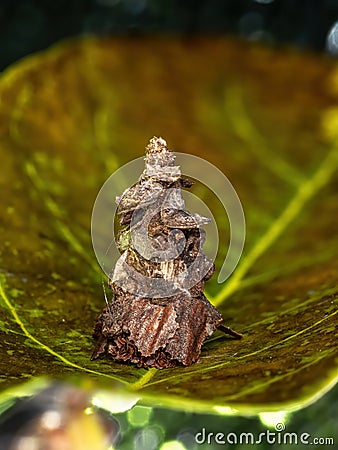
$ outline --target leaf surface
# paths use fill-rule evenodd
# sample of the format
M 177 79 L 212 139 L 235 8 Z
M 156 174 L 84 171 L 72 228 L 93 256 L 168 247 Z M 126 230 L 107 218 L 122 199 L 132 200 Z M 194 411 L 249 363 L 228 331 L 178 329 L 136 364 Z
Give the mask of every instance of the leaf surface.
M 4 389 L 36 376 L 65 377 L 71 374 L 93 377 L 99 387 L 116 379 L 149 403 L 212 411 L 254 412 L 297 408 L 313 400 L 333 385 L 337 378 L 337 277 L 338 273 L 337 186 L 338 72 L 333 63 L 315 56 L 279 51 L 224 39 L 159 40 L 145 39 L 107 39 L 88 38 L 61 44 L 47 51 L 27 58 L 7 70 L 0 79 L 1 189 L 0 249 L 1 345 L 0 378 Z M 200 360 L 194 366 L 159 371 L 140 369 L 107 360 L 89 361 L 94 344 L 91 336 L 93 324 L 103 305 L 100 270 L 91 246 L 90 231 L 91 212 L 96 195 L 106 178 L 124 163 L 143 155 L 144 147 L 152 135 L 162 135 L 175 151 L 190 153 L 208 160 L 227 175 L 241 198 L 247 221 L 247 240 L 242 258 L 233 276 L 220 286 L 214 278 L 207 283 L 208 298 L 220 308 L 227 324 L 245 335 L 239 342 L 217 333 L 204 345 Z M 205 188 L 200 187 L 199 194 L 219 220 L 222 239 L 216 265 L 219 270 L 226 252 L 227 223 L 217 204 Z

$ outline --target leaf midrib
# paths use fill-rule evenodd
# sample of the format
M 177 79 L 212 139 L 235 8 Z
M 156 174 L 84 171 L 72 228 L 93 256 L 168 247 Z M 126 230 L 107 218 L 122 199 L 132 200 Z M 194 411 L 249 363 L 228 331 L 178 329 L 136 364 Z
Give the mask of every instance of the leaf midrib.
M 296 193 L 276 220 L 241 261 L 237 270 L 230 280 L 223 288 L 216 297 L 208 299 L 217 306 L 238 289 L 244 277 L 259 257 L 265 253 L 298 215 L 307 203 L 316 195 L 319 190 L 327 184 L 337 167 L 338 157 L 337 146 L 333 145 L 331 149 L 323 160 L 319 167 L 309 179 L 297 189 Z M 33 336 L 27 329 L 21 320 L 15 308 L 8 298 L 1 283 L 0 286 L 0 294 L 11 313 L 15 321 L 19 326 L 26 337 L 36 344 L 42 349 L 58 359 L 66 365 L 82 371 L 120 381 L 127 385 L 132 390 L 137 391 L 143 388 L 157 383 L 156 381 L 150 382 L 157 373 L 157 369 L 150 369 L 134 383 L 129 383 L 117 376 L 107 374 L 84 367 L 80 366 L 65 358 Z M 199 369 L 197 370 L 203 372 L 222 367 L 228 363 L 221 363 L 213 366 L 209 366 L 204 370 Z M 77 247 L 72 239 L 70 243 L 78 251 Z M 187 371 L 183 377 L 189 376 L 192 371 Z M 62 233 L 64 238 L 69 239 L 67 233 Z M 170 377 L 158 381 L 168 380 L 172 377 Z M 253 355 L 257 352 L 254 352 L 245 356 Z M 42 187 L 36 186 L 40 191 Z

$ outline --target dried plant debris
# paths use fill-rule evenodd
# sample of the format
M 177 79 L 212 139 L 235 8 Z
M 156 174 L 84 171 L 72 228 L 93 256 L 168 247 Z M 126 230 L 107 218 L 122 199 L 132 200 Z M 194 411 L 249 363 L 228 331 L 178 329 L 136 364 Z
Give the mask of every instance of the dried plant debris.
M 221 324 L 223 320 L 219 311 L 208 301 L 203 292 L 205 281 L 211 277 L 214 271 L 213 262 L 203 254 L 202 249 L 206 232 L 199 227 L 209 223 L 210 219 L 186 211 L 180 188 L 190 188 L 193 183 L 181 175 L 180 167 L 175 165 L 175 156 L 167 147 L 165 139 L 153 137 L 146 148 L 145 169 L 137 183 L 117 198 L 119 220 L 122 227 L 117 237 L 118 246 L 122 253 L 109 277 L 109 284 L 113 292 L 113 298 L 103 310 L 96 323 L 93 336 L 98 341 L 91 359 L 108 354 L 116 360 L 134 363 L 140 367 L 170 368 L 179 365 L 189 366 L 198 360 L 204 340 L 214 332 L 217 328 L 239 339 L 241 335 Z

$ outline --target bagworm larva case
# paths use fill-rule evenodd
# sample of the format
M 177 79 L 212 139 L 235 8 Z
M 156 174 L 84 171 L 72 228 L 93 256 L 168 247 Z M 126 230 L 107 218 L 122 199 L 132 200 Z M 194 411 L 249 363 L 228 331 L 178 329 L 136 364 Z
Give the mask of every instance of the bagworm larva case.
M 218 328 L 238 339 L 241 335 L 222 325 L 223 318 L 218 310 L 208 301 L 203 292 L 205 281 L 211 277 L 214 271 L 213 262 L 203 254 L 202 249 L 206 233 L 200 227 L 209 223 L 209 219 L 186 211 L 181 192 L 181 187 L 188 188 L 194 183 L 181 175 L 180 167 L 174 165 L 175 156 L 167 147 L 165 139 L 153 137 L 146 149 L 146 167 L 137 184 L 126 191 L 117 199 L 119 220 L 122 228 L 117 237 L 119 247 L 122 254 L 110 275 L 109 282 L 113 295 L 111 302 L 104 308 L 96 323 L 93 336 L 98 341 L 91 359 L 107 354 L 117 361 L 131 362 L 140 367 L 170 368 L 179 365 L 189 366 L 198 360 L 204 340 Z

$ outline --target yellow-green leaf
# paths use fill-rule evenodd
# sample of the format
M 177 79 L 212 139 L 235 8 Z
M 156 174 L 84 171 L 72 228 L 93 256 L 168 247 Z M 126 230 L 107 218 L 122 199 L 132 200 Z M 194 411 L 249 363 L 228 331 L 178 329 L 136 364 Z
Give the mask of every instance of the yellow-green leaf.
M 148 402 L 209 411 L 253 413 L 263 411 L 295 409 L 313 400 L 331 387 L 337 379 L 336 329 L 338 286 L 337 172 L 338 158 L 338 70 L 332 62 L 315 56 L 275 50 L 224 39 L 110 39 L 87 38 L 62 44 L 45 52 L 27 58 L 7 70 L 0 78 L 1 234 L 0 250 L 1 344 L 0 378 L 4 389 L 38 376 L 65 377 L 72 375 L 93 377 L 100 388 L 115 379 Z M 101 274 L 91 246 L 90 233 L 91 210 L 96 196 L 105 179 L 123 163 L 142 155 L 147 141 L 154 135 L 162 135 L 173 149 L 205 158 L 225 173 L 236 189 L 242 201 L 247 221 L 247 243 L 235 275 L 219 286 L 215 277 L 207 285 L 208 298 L 220 308 L 227 324 L 244 334 L 242 341 L 234 341 L 218 333 L 205 344 L 199 362 L 191 367 L 149 371 L 107 360 L 89 361 L 94 344 L 91 336 L 93 324 L 104 303 L 101 287 Z M 226 251 L 225 246 L 220 249 L 216 264 L 219 269 Z M 211 198 L 209 206 L 217 216 L 217 204 Z

